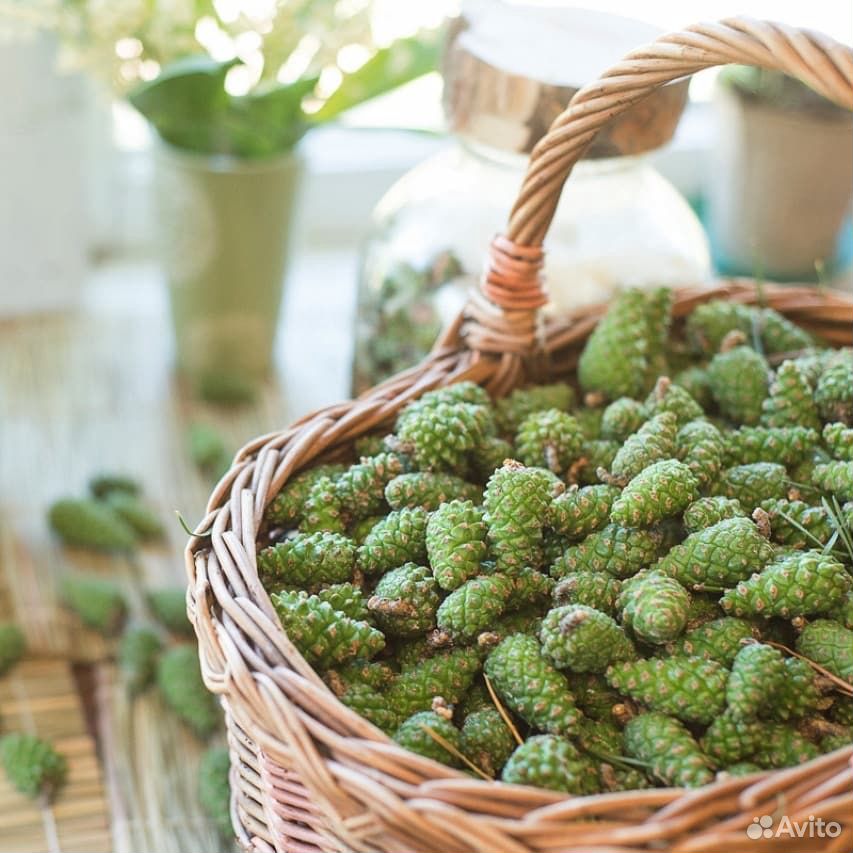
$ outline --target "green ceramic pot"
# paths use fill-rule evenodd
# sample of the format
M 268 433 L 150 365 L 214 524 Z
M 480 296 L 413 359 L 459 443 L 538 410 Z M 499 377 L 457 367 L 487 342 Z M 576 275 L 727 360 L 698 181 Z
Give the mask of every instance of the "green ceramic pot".
M 156 193 L 160 257 L 168 282 L 178 369 L 203 397 L 223 400 L 251 396 L 270 368 L 286 269 L 293 210 L 304 162 L 297 153 L 258 161 L 194 155 L 161 144 L 156 157 Z

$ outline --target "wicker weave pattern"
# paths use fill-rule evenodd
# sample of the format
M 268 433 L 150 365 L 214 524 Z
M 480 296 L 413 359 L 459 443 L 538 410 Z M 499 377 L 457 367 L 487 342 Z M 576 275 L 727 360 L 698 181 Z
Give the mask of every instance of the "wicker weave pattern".
M 197 632 L 205 683 L 223 698 L 232 757 L 232 819 L 245 850 L 308 853 L 325 850 L 521 853 L 565 850 L 616 853 L 654 849 L 703 853 L 744 849 L 744 829 L 756 815 L 773 814 L 781 803 L 792 820 L 814 815 L 843 824 L 841 837 L 774 843 L 773 850 L 842 851 L 853 846 L 853 746 L 799 767 L 728 781 L 690 792 L 664 789 L 580 797 L 474 780 L 403 750 L 337 700 L 287 639 L 256 574 L 256 538 L 265 506 L 294 472 L 319 460 L 347 456 L 356 437 L 390 422 L 406 402 L 439 385 L 470 379 L 501 395 L 525 380 L 569 377 L 583 343 L 604 309 L 593 307 L 541 327 L 535 317 L 537 279 L 518 269 L 541 262 L 540 244 L 561 184 L 580 148 L 568 141 L 570 153 L 539 169 L 537 160 L 575 134 L 570 129 L 606 120 L 585 105 L 596 85 L 580 92 L 535 155 L 502 250 L 499 287 L 485 292 L 506 306 L 503 311 L 480 296 L 446 333 L 428 360 L 353 400 L 306 416 L 284 431 L 259 438 L 243 448 L 210 499 L 208 514 L 187 546 L 188 610 Z M 666 38 L 626 60 L 600 84 L 615 111 L 622 97 L 635 100 L 649 87 L 718 62 L 748 61 L 792 71 L 838 101 L 853 100 L 853 53 L 821 37 L 767 24 L 741 21 L 692 29 Z M 753 304 L 761 299 L 798 323 L 842 344 L 852 343 L 853 299 L 805 288 L 757 287 L 741 279 L 685 289 L 676 293 L 675 316 L 682 317 L 700 302 L 719 296 Z

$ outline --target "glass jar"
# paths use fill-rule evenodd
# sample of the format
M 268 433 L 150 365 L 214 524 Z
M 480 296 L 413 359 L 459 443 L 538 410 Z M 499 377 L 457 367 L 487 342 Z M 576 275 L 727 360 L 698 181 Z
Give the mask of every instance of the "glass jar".
M 401 178 L 377 205 L 360 272 L 352 388 L 358 393 L 424 357 L 444 326 L 455 317 L 481 272 L 490 239 L 504 227 L 526 169 L 529 151 L 576 89 L 543 82 L 497 68 L 484 58 L 483 44 L 470 37 L 478 22 L 463 23 L 461 32 L 451 37 L 445 69 L 445 108 L 457 141 Z M 608 299 L 617 289 L 703 280 L 710 272 L 707 238 L 692 209 L 672 185 L 650 166 L 644 154 L 666 141 L 673 132 L 687 92 L 678 83 L 643 103 L 639 118 L 630 114 L 605 136 L 599 136 L 573 172 L 546 240 L 545 282 L 550 301 L 544 310 L 553 312 Z M 575 9 L 569 11 L 573 29 L 591 26 Z M 631 35 L 633 45 L 650 39 Z M 603 16 L 591 12 L 593 23 Z

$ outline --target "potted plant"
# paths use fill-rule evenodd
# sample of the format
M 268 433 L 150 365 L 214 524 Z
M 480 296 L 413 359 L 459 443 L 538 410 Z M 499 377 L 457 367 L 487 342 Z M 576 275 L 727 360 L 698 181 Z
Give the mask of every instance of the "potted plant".
M 720 74 L 715 101 L 718 137 L 708 186 L 709 230 L 718 267 L 730 274 L 761 274 L 780 280 L 813 280 L 822 267 L 831 273 L 843 260 L 839 237 L 845 217 L 849 215 L 853 180 L 853 119 L 849 113 L 821 97 L 802 83 L 781 73 L 743 66 L 730 66 Z

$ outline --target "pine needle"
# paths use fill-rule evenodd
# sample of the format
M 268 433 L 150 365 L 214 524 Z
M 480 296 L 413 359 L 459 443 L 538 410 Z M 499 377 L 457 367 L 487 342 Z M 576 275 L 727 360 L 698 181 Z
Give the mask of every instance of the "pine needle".
M 782 511 L 778 511 L 776 514 L 783 518 L 792 526 L 813 542 L 820 548 L 824 547 L 825 543 L 822 542 L 809 531 L 801 525 L 792 517 Z
M 492 777 L 485 773 L 452 744 L 425 723 L 419 723 L 421 729 L 425 731 L 428 735 L 432 739 L 449 753 L 462 762 L 470 769 L 486 781 L 494 781 Z
M 181 527 L 188 536 L 203 538 L 210 536 L 212 532 L 212 528 L 211 528 L 204 532 L 196 532 L 190 529 L 190 528 L 185 520 L 179 510 L 174 510 L 175 514 Z
M 510 717 L 500 701 L 494 689 L 488 676 L 484 675 L 484 679 L 487 689 L 496 708 L 507 726 L 513 735 L 518 745 L 522 745 L 524 741 Z
M 852 562 L 853 562 L 853 534 L 845 521 L 844 514 L 837 498 L 833 495 L 830 502 L 825 496 L 822 496 L 821 501 L 823 507 L 829 516 L 832 524 L 836 532 L 841 539 Z
M 800 659 L 804 661 L 814 669 L 833 683 L 838 691 L 845 695 L 853 697 L 853 685 L 840 678 L 809 658 L 776 641 L 764 640 L 764 643 L 781 650 L 792 656 Z

